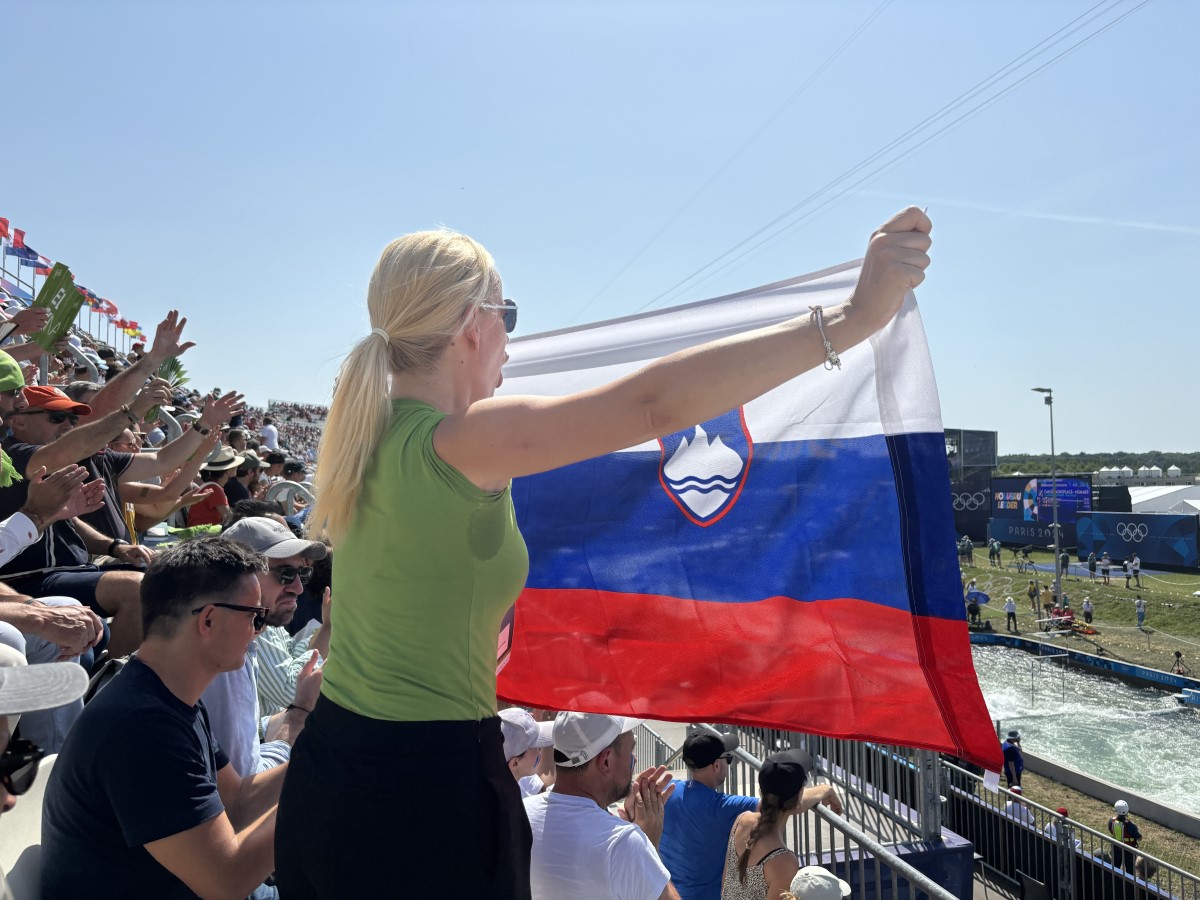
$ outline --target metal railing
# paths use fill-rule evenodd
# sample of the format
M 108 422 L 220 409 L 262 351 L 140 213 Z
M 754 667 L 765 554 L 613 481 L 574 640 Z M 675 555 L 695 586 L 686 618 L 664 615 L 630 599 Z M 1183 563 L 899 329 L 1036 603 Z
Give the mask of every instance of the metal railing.
M 1106 834 L 1083 825 L 1002 788 L 997 793 L 983 788 L 982 777 L 943 760 L 940 767 L 944 773 L 945 827 L 972 842 L 989 870 L 1015 886 L 1021 883 L 1023 875 L 1046 886 L 1050 895 L 1061 900 L 1090 900 L 1094 898 L 1179 898 L 1183 900 L 1200 900 L 1200 878 L 1143 852 L 1123 845 Z
M 845 807 L 841 816 L 822 806 L 815 807 L 813 815 L 793 816 L 789 828 L 789 844 L 803 865 L 817 865 L 828 869 L 850 884 L 854 897 L 893 898 L 929 897 L 938 900 L 951 900 L 956 894 L 932 880 L 884 845 L 890 840 L 879 835 L 889 833 L 891 843 L 920 839 L 919 830 L 898 807 L 887 807 L 879 802 L 879 791 L 842 767 L 828 765 L 828 758 L 818 755 L 827 750 L 817 738 L 792 732 L 741 728 L 738 732 L 741 745 L 735 753 L 725 789 L 731 793 L 757 796 L 757 777 L 762 758 L 777 750 L 795 747 L 805 749 L 815 758 L 817 773 L 839 787 Z M 870 824 L 861 813 L 871 807 L 881 812 Z M 895 762 L 889 770 L 898 777 L 903 767 Z M 708 724 L 693 727 L 719 733 L 719 729 Z

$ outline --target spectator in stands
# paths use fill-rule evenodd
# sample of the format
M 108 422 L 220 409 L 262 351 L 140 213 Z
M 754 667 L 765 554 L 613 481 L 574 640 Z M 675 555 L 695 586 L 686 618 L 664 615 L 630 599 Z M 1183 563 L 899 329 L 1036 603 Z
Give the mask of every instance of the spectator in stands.
M 68 738 L 48 781 L 43 813 L 42 878 L 45 899 L 142 897 L 167 898 L 201 896 L 244 897 L 255 892 L 272 870 L 276 804 L 286 766 L 245 779 L 237 774 L 212 735 L 201 694 L 218 673 L 236 670 L 244 664 L 246 648 L 268 613 L 259 603 L 258 575 L 263 559 L 224 537 L 207 537 L 181 543 L 157 556 L 142 583 L 146 638 L 139 651 L 85 709 Z
M 231 448 L 241 457 L 241 461 L 232 474 L 225 482 L 223 486 L 229 508 L 241 500 L 248 500 L 253 498 L 254 491 L 257 487 L 258 474 L 260 470 L 258 456 L 249 450 L 238 450 Z
M 788 891 L 781 895 L 780 900 L 834 900 L 851 896 L 851 886 L 831 872 L 819 866 L 812 865 L 801 867 L 793 878 Z
M 1021 786 L 1021 779 L 1024 767 L 1023 756 L 1021 749 L 1021 736 L 1019 730 L 1010 730 L 1001 746 L 1004 762 L 1004 774 L 1009 788 Z
M 758 782 L 762 799 L 759 811 L 745 812 L 736 819 L 727 841 L 724 871 L 720 897 L 725 900 L 763 900 L 776 897 L 786 890 L 799 869 L 799 860 L 788 846 L 785 832 L 789 818 L 806 812 L 819 804 L 827 805 L 836 813 L 842 813 L 841 800 L 829 784 L 805 788 L 812 765 L 811 757 L 801 750 L 793 749 L 769 755 L 759 771 Z
M 282 453 L 278 451 L 271 451 L 266 454 L 264 458 L 268 465 L 264 472 L 264 483 L 271 484 L 281 480 L 283 468 L 287 460 L 286 456 Z
M 0 813 L 11 811 L 17 803 L 17 797 L 25 793 L 32 787 L 37 776 L 39 762 L 48 752 L 26 736 L 13 741 L 13 734 L 20 720 L 23 733 L 30 714 L 79 702 L 88 686 L 87 675 L 80 666 L 69 663 L 53 663 L 27 667 L 25 657 L 8 646 L 0 646 L 0 753 Z M 0 870 L 0 898 L 11 900 L 12 896 L 6 883 L 4 873 Z
M 501 620 L 525 582 L 528 565 L 509 490 L 512 477 L 547 471 L 670 433 L 684 422 L 705 421 L 789 381 L 826 360 L 817 316 L 807 311 L 796 319 L 669 355 L 617 381 L 550 401 L 494 397 L 518 314 L 486 249 L 463 234 L 427 232 L 402 237 L 385 248 L 368 286 L 369 331 L 342 365 L 321 446 L 313 522 L 325 530 L 339 555 L 334 593 L 343 595 L 317 710 L 306 727 L 280 807 L 279 883 L 286 894 L 369 891 L 368 862 L 388 855 L 405 874 L 412 894 L 441 889 L 434 876 L 452 867 L 473 890 L 497 898 L 524 895 L 529 830 L 520 822 L 519 793 L 505 770 L 496 705 L 496 642 Z M 872 236 L 852 303 L 826 311 L 826 337 L 840 350 L 859 344 L 894 318 L 908 290 L 924 279 L 931 224 L 922 211 L 910 207 Z M 414 783 L 405 764 L 389 766 L 407 777 L 379 776 L 380 767 L 360 753 L 351 761 L 337 749 L 402 735 L 414 746 L 437 746 L 471 773 L 452 800 Z M 486 854 L 465 855 L 458 843 L 429 841 L 427 835 L 449 833 L 466 820 L 496 838 Z M 360 795 L 325 808 L 337 821 L 355 823 L 330 834 L 313 835 L 306 809 L 318 792 L 324 798 Z M 380 642 L 380 625 L 395 623 L 396 609 L 403 610 L 403 634 Z M 402 802 L 424 809 L 420 824 L 390 814 Z M 354 791 L 369 776 L 375 790 Z M 495 786 L 497 774 L 508 780 L 508 791 Z M 333 754 L 341 765 L 321 765 Z
M 630 788 L 635 759 L 633 729 L 640 721 L 599 714 L 560 712 L 554 721 L 553 734 L 556 782 L 553 790 L 524 799 L 533 838 L 530 880 L 533 900 L 562 900 L 566 898 L 679 900 L 668 873 L 656 851 L 662 828 L 663 805 L 673 791 L 664 767 L 646 770 L 634 780 L 635 791 Z M 608 807 L 625 799 L 623 818 L 609 814 Z
M 270 415 L 263 418 L 263 425 L 260 431 L 260 436 L 262 444 L 266 449 L 274 451 L 279 450 L 279 434 L 273 419 Z
M 1115 843 L 1114 852 L 1114 863 L 1130 872 L 1134 871 L 1135 857 L 1133 851 L 1139 847 L 1142 836 L 1136 823 L 1128 817 L 1129 807 L 1125 800 L 1119 799 L 1114 804 L 1114 815 L 1107 821 L 1107 828 Z
M 225 485 L 244 460 L 229 447 L 222 445 L 217 448 L 204 464 L 200 471 L 200 475 L 207 493 L 203 499 L 189 509 L 187 520 L 188 527 L 203 525 L 219 525 L 228 514 L 230 503 L 224 489 Z
M 241 454 L 247 449 L 247 440 L 245 431 L 241 428 L 230 428 L 225 437 L 226 442 L 236 453 Z
M 734 821 L 744 812 L 758 811 L 758 798 L 725 794 L 720 790 L 727 778 L 733 754 L 739 743 L 736 734 L 717 735 L 698 731 L 687 738 L 682 746 L 682 758 L 688 770 L 686 781 L 676 781 L 674 791 L 665 807 L 663 834 L 659 847 L 660 855 L 682 900 L 716 900 L 720 896 L 724 853 Z
M 273 717 L 267 727 L 260 728 L 260 709 L 258 700 L 259 642 L 257 637 L 247 645 L 243 667 L 216 675 L 203 693 L 213 733 L 236 771 L 244 777 L 287 762 L 293 745 L 315 703 L 320 688 L 321 670 L 316 668 L 316 655 L 311 655 L 297 681 L 294 693 L 285 711 Z M 309 560 L 325 557 L 327 549 L 323 543 L 297 539 L 287 527 L 267 518 L 249 517 L 237 522 L 223 532 L 223 536 L 264 557 L 268 567 L 257 573 L 261 606 L 268 610 L 264 625 L 280 628 L 290 622 L 297 606 L 297 599 L 311 572 Z M 268 734 L 268 743 L 259 743 Z
M 520 789 L 523 798 L 542 793 L 552 782 L 547 783 L 536 772 L 541 760 L 541 750 L 553 746 L 552 722 L 536 722 L 527 710 L 517 707 L 499 711 L 504 742 L 503 751 L 509 768 Z
M 87 654 L 90 666 L 92 648 L 98 646 L 104 636 L 104 625 L 98 616 L 75 599 L 66 597 L 42 597 L 21 603 L 6 595 L 0 601 L 0 643 L 18 652 L 32 665 L 60 661 L 81 662 L 81 654 Z M 73 464 L 44 479 L 38 474 L 31 479 L 25 508 L 0 523 L 0 564 L 36 540 L 40 532 L 52 523 L 78 515 L 102 505 L 102 484 L 83 484 L 88 471 Z M 70 728 L 82 710 L 82 703 L 78 701 L 66 706 L 31 713 L 23 722 L 23 735 L 49 753 L 57 753 Z
M 282 469 L 282 476 L 283 480 L 301 483 L 305 482 L 306 473 L 304 464 L 300 461 L 295 459 L 286 461 Z

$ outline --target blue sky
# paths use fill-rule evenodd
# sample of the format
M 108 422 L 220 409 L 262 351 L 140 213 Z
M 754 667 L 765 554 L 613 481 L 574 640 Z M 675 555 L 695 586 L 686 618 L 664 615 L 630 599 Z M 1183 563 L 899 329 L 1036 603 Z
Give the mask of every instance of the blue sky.
M 147 327 L 174 306 L 189 315 L 188 336 L 201 344 L 183 360 L 198 387 L 238 387 L 257 403 L 272 398 L 325 401 L 341 356 L 366 329 L 364 287 L 380 247 L 397 234 L 443 224 L 468 232 L 493 250 L 526 334 L 629 313 L 642 307 L 1089 9 L 1095 20 L 978 99 L 982 100 L 1136 5 L 1140 0 L 997 2 L 837 2 L 337 3 L 40 3 L 25 25 L 5 17 L 6 133 L 0 208 L 38 252 L 69 264 L 78 279 Z M 1200 32 L 1200 5 L 1184 0 L 1154 0 L 1026 82 L 718 274 L 658 299 L 657 306 L 688 302 L 797 275 L 860 256 L 870 230 L 907 202 L 928 206 L 935 223 L 934 263 L 919 295 L 948 426 L 999 430 L 1001 452 L 1046 451 L 1049 443 L 1045 409 L 1029 387 L 1049 384 L 1055 391 L 1058 450 L 1196 450 L 1197 419 L 1185 410 L 1197 321 L 1196 259 L 1200 257 L 1200 140 L 1195 117 L 1195 35 Z M 867 27 L 814 78 L 830 56 L 869 19 Z

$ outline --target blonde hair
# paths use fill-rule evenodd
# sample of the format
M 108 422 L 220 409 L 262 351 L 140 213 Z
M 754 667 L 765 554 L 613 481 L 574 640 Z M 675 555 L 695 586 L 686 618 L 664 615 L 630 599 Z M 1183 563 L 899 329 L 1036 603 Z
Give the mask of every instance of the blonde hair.
M 328 535 L 335 547 L 348 531 L 368 467 L 390 424 L 391 407 L 387 392 L 390 372 L 419 373 L 432 370 L 453 338 L 461 331 L 471 310 L 488 301 L 489 295 L 499 293 L 499 280 L 492 257 L 482 245 L 463 234 L 447 230 L 412 233 L 394 240 L 384 249 L 369 281 L 367 305 L 371 328 L 387 332 L 386 342 L 373 331 L 359 341 L 345 358 L 335 382 L 333 398 L 319 448 L 314 484 L 318 496 L 310 517 L 316 532 Z

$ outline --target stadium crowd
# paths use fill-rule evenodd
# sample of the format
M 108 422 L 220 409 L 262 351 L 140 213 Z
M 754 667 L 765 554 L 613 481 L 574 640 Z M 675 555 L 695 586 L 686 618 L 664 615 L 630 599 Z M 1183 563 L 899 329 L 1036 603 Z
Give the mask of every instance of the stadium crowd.
M 159 326 L 150 347 L 137 343 L 126 356 L 78 332 L 53 355 L 47 384 L 38 384 L 35 347 L 21 338 L 45 324 L 40 311 L 20 309 L 0 356 L 0 422 L 6 430 L 0 488 L 0 668 L 27 668 L 36 692 L 7 704 L 5 687 L 19 677 L 0 677 L 0 721 L 7 724 L 3 787 L 5 810 L 33 784 L 41 758 L 57 755 L 44 787 L 40 896 L 273 896 L 274 810 L 294 745 L 316 703 L 332 635 L 332 551 L 304 534 L 303 514 L 290 516 L 271 490 L 283 481 L 304 483 L 329 410 L 309 404 L 273 402 L 266 408 L 246 408 L 238 392 L 186 390 L 157 376 L 164 361 L 187 353 L 183 321 L 173 311 Z M 764 766 L 760 800 L 720 794 L 735 739 L 694 735 L 683 748 L 690 778 L 674 782 L 660 766 L 633 777 L 635 721 L 604 715 L 510 708 L 501 712 L 504 756 L 533 827 L 532 896 L 738 897 L 819 896 L 842 887 L 827 871 L 801 867 L 782 838 L 785 820 L 821 802 L 840 808 L 831 788 L 806 786 L 810 762 L 785 752 Z

